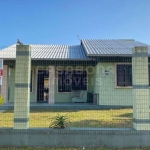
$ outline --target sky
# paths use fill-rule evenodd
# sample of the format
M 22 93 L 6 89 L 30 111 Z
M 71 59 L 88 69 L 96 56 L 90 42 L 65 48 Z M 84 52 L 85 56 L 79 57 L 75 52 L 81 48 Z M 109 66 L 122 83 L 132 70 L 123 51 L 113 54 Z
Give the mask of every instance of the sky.
M 80 45 L 80 39 L 134 39 L 150 45 L 150 0 L 0 0 L 0 46 L 2 47 L 9 46 L 16 43 L 18 38 L 24 44 L 55 44 Z M 78 40 L 77 34 L 79 38 Z

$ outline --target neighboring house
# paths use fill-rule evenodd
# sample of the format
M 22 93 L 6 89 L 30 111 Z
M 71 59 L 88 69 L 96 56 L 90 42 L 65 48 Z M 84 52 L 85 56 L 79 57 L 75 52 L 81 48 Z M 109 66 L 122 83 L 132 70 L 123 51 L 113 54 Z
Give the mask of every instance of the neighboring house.
M 147 46 L 150 54 L 150 46 L 146 44 L 137 41 L 125 39 L 117 40 L 90 40 L 82 39 L 80 45 L 71 46 L 67 45 L 31 45 L 31 68 L 30 99 L 31 102 L 37 102 L 60 103 L 66 102 L 73 103 L 72 94 L 73 92 L 81 97 L 86 94 L 84 98 L 84 102 L 87 102 L 87 93 L 99 93 L 99 105 L 112 105 L 131 106 L 133 102 L 132 99 L 132 49 L 136 46 Z M 15 71 L 16 45 L 13 45 L 0 51 L 0 58 L 4 58 L 4 73 L 2 89 L 2 93 L 5 98 L 5 102 L 14 102 Z M 51 85 L 54 85 L 53 91 L 48 90 Z M 53 71 L 53 77 L 52 79 L 50 69 L 54 70 Z M 53 96 L 53 100 L 49 99 Z

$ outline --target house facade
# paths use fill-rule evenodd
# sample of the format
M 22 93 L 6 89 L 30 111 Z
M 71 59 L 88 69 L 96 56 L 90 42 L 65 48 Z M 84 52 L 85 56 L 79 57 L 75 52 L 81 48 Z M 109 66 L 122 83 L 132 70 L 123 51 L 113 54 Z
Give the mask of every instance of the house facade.
M 30 102 L 39 103 L 47 103 L 51 104 L 58 103 L 72 103 L 74 98 L 76 97 L 77 102 L 89 102 L 88 97 L 91 94 L 98 94 L 98 104 L 106 106 L 110 105 L 119 106 L 133 106 L 132 93 L 132 48 L 140 46 L 146 46 L 150 54 L 150 46 L 146 44 L 133 40 L 124 39 L 118 40 L 90 40 L 82 39 L 80 45 L 68 46 L 70 45 L 30 45 L 31 49 L 31 62 L 30 85 Z M 15 79 L 16 69 L 15 71 L 16 55 L 16 45 L 13 45 L 0 51 L 0 57 L 4 60 L 3 83 L 1 87 L 1 92 L 5 100 L 5 103 L 14 102 Z M 78 101 L 78 97 L 85 100 Z M 150 70 L 149 73 L 150 76 Z

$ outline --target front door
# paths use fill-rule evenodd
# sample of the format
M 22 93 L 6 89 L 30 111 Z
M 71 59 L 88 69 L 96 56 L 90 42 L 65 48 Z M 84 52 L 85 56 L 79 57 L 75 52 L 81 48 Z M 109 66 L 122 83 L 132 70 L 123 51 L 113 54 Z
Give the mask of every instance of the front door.
M 49 71 L 43 70 L 38 70 L 38 74 L 37 87 L 37 102 L 48 102 L 49 96 Z

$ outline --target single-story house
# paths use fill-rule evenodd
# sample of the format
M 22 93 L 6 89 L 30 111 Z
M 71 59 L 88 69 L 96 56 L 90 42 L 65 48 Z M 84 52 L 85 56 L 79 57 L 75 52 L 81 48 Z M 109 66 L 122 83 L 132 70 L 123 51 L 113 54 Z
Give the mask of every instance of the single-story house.
M 30 102 L 46 102 L 51 104 L 56 103 L 88 102 L 92 102 L 92 94 L 95 94 L 99 105 L 114 105 L 129 106 L 133 105 L 132 96 L 132 49 L 136 46 L 147 46 L 150 55 L 150 45 L 145 44 L 131 39 L 107 40 L 102 40 L 82 39 L 80 45 L 35 45 L 29 44 L 31 48 L 31 70 L 30 93 Z M 1 87 L 1 92 L 5 99 L 5 103 L 14 102 L 15 72 L 16 44 L 9 47 L 0 50 L 0 58 L 4 60 L 3 75 L 3 83 Z M 50 69 L 53 70 L 53 79 L 51 76 Z M 53 86 L 53 90 L 50 90 L 50 86 L 54 85 Z M 53 96 L 53 100 L 49 99 Z M 150 70 L 149 73 L 150 76 Z

